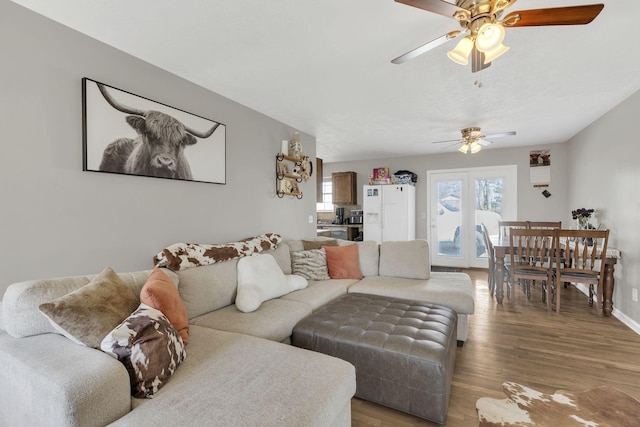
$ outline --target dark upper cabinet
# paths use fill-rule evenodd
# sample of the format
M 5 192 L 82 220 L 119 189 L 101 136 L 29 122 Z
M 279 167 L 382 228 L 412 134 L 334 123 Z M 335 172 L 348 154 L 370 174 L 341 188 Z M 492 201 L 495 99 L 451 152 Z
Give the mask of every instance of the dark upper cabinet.
M 356 172 L 348 171 L 350 172 L 336 172 L 332 173 L 333 205 L 357 205 L 357 176 Z
M 316 158 L 316 171 L 315 169 L 316 177 L 316 182 L 317 200 L 318 204 L 323 202 L 323 160 L 320 158 Z

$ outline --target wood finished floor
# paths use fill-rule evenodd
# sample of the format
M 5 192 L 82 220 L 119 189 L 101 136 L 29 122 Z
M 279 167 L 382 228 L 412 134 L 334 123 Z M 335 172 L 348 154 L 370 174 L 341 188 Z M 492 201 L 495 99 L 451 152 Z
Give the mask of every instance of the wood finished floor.
M 615 387 L 640 400 L 640 336 L 614 317 L 598 318 L 594 309 L 589 308 L 586 296 L 573 286 L 562 290 L 561 313 L 547 313 L 546 307 L 540 300 L 539 286 L 533 289 L 531 299 L 527 300 L 524 294 L 518 289 L 515 307 L 500 305 L 489 294 L 487 286 L 487 272 L 482 270 L 465 270 L 472 278 L 476 300 L 475 314 L 471 316 L 469 337 L 463 348 L 457 348 L 456 362 L 447 418 L 445 427 L 461 427 L 478 426 L 475 403 L 479 397 L 505 398 L 500 385 L 506 381 L 513 381 L 546 393 L 552 393 L 560 389 L 577 391 L 605 384 Z M 352 402 L 352 423 L 353 427 L 376 426 L 435 426 L 439 425 L 375 404 L 354 398 Z

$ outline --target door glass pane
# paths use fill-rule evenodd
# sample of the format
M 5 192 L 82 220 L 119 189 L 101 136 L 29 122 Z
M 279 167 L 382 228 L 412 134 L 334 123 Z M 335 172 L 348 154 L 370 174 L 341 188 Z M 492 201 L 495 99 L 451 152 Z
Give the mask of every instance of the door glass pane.
M 438 193 L 437 198 L 438 202 L 437 211 L 437 217 L 438 255 L 454 257 L 458 257 L 462 256 L 460 235 L 461 227 L 461 195 L 462 181 L 457 180 L 451 181 L 439 181 L 437 189 Z
M 476 202 L 475 223 L 476 234 L 475 239 L 475 256 L 478 258 L 486 258 L 487 256 L 483 238 L 481 224 L 484 223 L 488 230 L 489 234 L 493 241 L 496 241 L 498 236 L 498 222 L 502 219 L 503 205 L 503 178 L 498 178 L 486 179 L 480 178 L 475 180 L 475 198 Z

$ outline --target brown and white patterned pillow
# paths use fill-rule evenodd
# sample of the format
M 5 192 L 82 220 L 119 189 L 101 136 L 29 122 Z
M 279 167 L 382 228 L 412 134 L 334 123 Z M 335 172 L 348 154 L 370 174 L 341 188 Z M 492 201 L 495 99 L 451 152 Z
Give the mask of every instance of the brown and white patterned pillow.
M 295 251 L 291 253 L 292 271 L 293 274 L 302 276 L 309 280 L 328 280 L 330 279 L 327 266 L 326 253 L 324 249 L 315 249 L 311 250 Z
M 130 377 L 132 396 L 152 398 L 164 384 L 165 385 L 186 357 L 185 347 L 180 335 L 164 315 L 158 310 L 141 303 L 138 309 L 107 335 L 101 343 L 101 349 L 116 358 L 125 365 Z
M 178 271 L 186 268 L 209 265 L 247 256 L 267 250 L 271 249 L 275 249 L 282 240 L 282 236 L 276 233 L 267 233 L 259 236 L 247 238 L 237 242 L 226 243 L 222 244 L 206 244 L 176 243 L 164 249 L 153 258 L 155 266 L 162 267 L 166 267 L 174 271 Z

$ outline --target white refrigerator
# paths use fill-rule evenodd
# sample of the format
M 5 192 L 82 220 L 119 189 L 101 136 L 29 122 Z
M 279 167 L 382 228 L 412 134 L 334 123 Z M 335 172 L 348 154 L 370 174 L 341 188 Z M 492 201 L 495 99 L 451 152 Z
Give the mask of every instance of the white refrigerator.
M 373 240 L 379 243 L 383 241 L 406 241 L 415 239 L 415 187 L 408 184 L 400 185 L 364 185 L 363 190 L 363 226 L 364 240 Z

